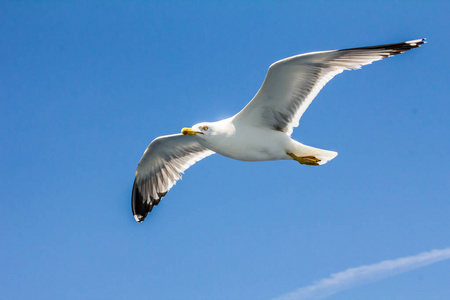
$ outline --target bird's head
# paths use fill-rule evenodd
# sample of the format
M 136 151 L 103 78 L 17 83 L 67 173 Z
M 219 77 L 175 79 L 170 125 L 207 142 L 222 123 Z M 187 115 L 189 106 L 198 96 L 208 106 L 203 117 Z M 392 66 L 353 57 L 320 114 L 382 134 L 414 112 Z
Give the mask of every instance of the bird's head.
M 202 122 L 204 123 L 199 123 L 193 126 L 191 127 L 193 128 L 183 128 L 181 132 L 184 135 L 195 135 L 201 137 L 205 137 L 211 135 L 212 131 L 212 127 L 210 123 L 206 123 Z

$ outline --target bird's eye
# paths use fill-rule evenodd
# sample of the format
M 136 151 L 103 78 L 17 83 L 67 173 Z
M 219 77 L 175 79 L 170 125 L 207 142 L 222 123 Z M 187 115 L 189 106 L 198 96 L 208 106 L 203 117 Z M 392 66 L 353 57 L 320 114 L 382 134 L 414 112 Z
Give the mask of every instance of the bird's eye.
M 204 126 L 201 128 L 205 131 L 206 131 L 210 128 L 208 126 Z

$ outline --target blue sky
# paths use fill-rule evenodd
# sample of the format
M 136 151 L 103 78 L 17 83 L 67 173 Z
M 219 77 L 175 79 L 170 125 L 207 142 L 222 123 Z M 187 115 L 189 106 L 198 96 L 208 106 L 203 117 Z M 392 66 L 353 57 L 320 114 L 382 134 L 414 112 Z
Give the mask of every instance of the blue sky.
M 450 180 L 448 99 L 449 1 L 263 1 L 259 2 L 95 1 L 1 1 L 0 6 L 0 129 L 1 146 L 0 291 L 4 299 L 270 299 L 310 285 L 346 269 L 450 247 Z M 158 136 L 180 132 L 181 128 L 203 121 L 214 121 L 234 115 L 251 99 L 260 86 L 271 62 L 300 53 L 398 42 L 426 37 L 428 44 L 398 56 L 337 76 L 324 88 L 306 112 L 292 136 L 304 144 L 340 152 L 338 157 L 323 167 L 311 167 L 288 161 L 251 163 L 234 161 L 215 154 L 192 167 L 141 225 L 135 222 L 131 213 L 130 196 L 136 166 L 147 145 Z M 373 299 L 444 300 L 450 293 L 450 261 L 445 261 L 328 296 L 333 300 Z

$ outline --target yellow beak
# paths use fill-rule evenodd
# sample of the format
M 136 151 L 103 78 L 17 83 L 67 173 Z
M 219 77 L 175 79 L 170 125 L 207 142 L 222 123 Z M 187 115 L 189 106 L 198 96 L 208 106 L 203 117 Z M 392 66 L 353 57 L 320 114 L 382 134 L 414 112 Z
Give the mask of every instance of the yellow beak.
M 196 135 L 197 133 L 202 134 L 203 134 L 202 132 L 193 130 L 190 128 L 183 128 L 181 132 L 184 135 Z

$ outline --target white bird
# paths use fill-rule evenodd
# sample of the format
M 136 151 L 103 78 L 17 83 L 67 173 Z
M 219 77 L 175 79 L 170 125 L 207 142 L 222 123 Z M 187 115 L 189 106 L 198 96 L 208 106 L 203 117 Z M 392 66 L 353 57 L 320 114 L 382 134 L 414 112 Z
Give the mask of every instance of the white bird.
M 271 65 L 260 89 L 246 107 L 233 117 L 215 122 L 203 122 L 188 128 L 183 128 L 180 134 L 161 136 L 152 141 L 146 150 L 137 167 L 132 194 L 132 210 L 136 221 L 141 222 L 153 208 L 179 179 L 184 171 L 196 162 L 215 153 L 238 160 L 247 161 L 292 160 L 308 165 L 322 165 L 336 157 L 337 152 L 320 149 L 304 145 L 290 137 L 294 127 L 298 126 L 301 117 L 314 98 L 328 81 L 345 70 L 356 69 L 373 62 L 418 47 L 425 42 L 425 38 L 406 42 L 376 46 L 316 52 L 298 55 L 278 61 Z

